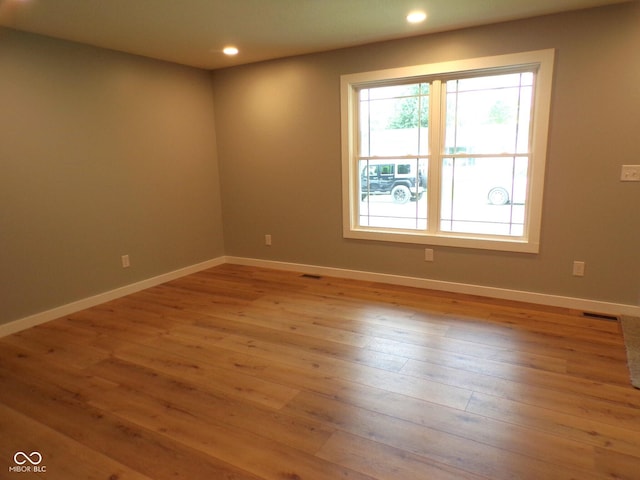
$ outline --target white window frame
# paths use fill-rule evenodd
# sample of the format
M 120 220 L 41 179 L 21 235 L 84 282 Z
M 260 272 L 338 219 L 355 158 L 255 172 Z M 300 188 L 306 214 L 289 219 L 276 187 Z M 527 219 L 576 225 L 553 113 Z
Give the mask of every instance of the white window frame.
M 448 246 L 531 253 L 539 252 L 543 195 L 555 49 L 542 50 L 511 54 L 350 74 L 341 76 L 342 154 L 343 234 L 345 238 Z M 489 74 L 512 69 L 531 69 L 535 71 L 530 143 L 530 159 L 524 233 L 523 237 L 473 234 L 440 231 L 440 171 L 442 152 L 430 152 L 427 192 L 429 196 L 428 207 L 429 229 L 424 231 L 363 227 L 358 224 L 359 193 L 358 144 L 359 140 L 358 111 L 358 90 L 365 88 L 411 82 L 431 81 L 435 79 L 463 76 Z M 431 104 L 431 118 L 436 120 L 429 133 L 432 139 L 442 135 L 439 126 L 443 119 L 443 109 L 437 100 Z M 431 146 L 441 143 L 430 141 Z

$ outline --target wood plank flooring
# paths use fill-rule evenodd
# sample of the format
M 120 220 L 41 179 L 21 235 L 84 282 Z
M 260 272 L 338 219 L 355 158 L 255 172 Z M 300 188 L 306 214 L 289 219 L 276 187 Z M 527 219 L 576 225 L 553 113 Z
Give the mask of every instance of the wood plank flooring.
M 566 310 L 335 278 L 308 278 L 295 273 L 224 264 L 0 339 L 0 478 L 92 479 L 365 480 L 640 479 L 640 392 L 630 386 L 619 323 L 591 318 Z M 16 473 L 15 453 L 40 452 L 44 470 Z

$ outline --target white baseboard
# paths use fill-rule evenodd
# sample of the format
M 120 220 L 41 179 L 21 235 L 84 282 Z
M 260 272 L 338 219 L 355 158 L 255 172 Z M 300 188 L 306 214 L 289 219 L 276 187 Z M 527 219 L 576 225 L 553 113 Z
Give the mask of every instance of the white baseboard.
M 14 321 L 0 325 L 0 338 L 37 325 L 119 298 L 193 273 L 220 265 L 226 262 L 225 257 L 220 257 L 215 259 L 210 260 L 183 268 L 109 291 L 77 301 L 67 304 Z
M 362 271 L 274 261 L 239 257 L 227 256 L 225 262 L 244 265 L 277 269 L 317 275 L 324 275 L 350 279 L 369 281 L 465 294 L 475 295 L 499 299 L 525 302 L 534 304 L 567 308 L 588 312 L 616 316 L 623 315 L 640 316 L 640 306 L 605 302 L 579 298 L 559 296 L 539 293 L 443 281 Z
M 223 256 L 141 281 L 23 318 L 0 326 L 0 337 L 8 335 L 121 297 L 203 270 L 227 263 L 276 269 L 316 275 L 324 275 L 342 278 L 376 282 L 465 294 L 551 306 L 561 307 L 595 313 L 617 316 L 624 315 L 640 317 L 640 306 L 605 302 L 586 299 L 569 297 L 451 282 L 363 271 L 241 257 Z

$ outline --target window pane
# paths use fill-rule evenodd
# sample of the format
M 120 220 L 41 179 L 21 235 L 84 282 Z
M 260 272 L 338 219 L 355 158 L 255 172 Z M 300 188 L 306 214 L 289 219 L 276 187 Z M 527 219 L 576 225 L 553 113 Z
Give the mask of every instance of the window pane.
M 492 154 L 501 153 L 529 153 L 530 116 L 532 104 L 532 73 L 480 77 L 456 80 L 447 82 L 447 99 L 445 153 L 461 151 L 472 153 Z
M 359 113 L 359 130 L 360 134 L 359 139 L 359 146 L 360 156 L 370 156 L 370 145 L 369 143 L 371 127 L 370 123 L 371 121 L 369 110 L 370 102 L 364 98 L 368 98 L 369 90 L 364 90 L 360 92 Z
M 530 71 L 523 73 L 516 73 L 497 75 L 493 75 L 478 77 L 464 78 L 450 82 L 452 85 L 452 91 L 473 91 L 486 90 L 498 88 L 504 88 L 526 86 L 533 86 L 533 75 Z
M 470 158 L 461 158 L 449 157 L 443 158 L 442 167 L 441 230 L 451 232 L 520 236 L 524 234 L 525 209 L 527 198 L 527 179 L 528 157 Z
M 360 91 L 360 156 L 383 156 L 424 155 L 428 154 L 429 85 L 425 83 L 364 89 Z
M 360 160 L 359 164 L 360 180 L 360 193 L 359 226 L 422 230 L 427 229 L 427 202 L 425 193 L 426 187 L 427 159 L 399 160 Z

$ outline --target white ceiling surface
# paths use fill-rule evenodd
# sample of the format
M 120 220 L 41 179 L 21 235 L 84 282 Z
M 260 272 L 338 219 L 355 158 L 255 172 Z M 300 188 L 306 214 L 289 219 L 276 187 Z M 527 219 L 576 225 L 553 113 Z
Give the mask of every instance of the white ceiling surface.
M 572 10 L 625 2 L 630 0 L 0 0 L 0 25 L 15 29 L 206 69 L 212 69 L 381 41 Z M 406 15 L 417 8 L 428 13 L 427 21 L 417 26 L 406 23 Z M 239 55 L 229 58 L 221 53 L 222 48 L 230 43 L 241 49 Z

